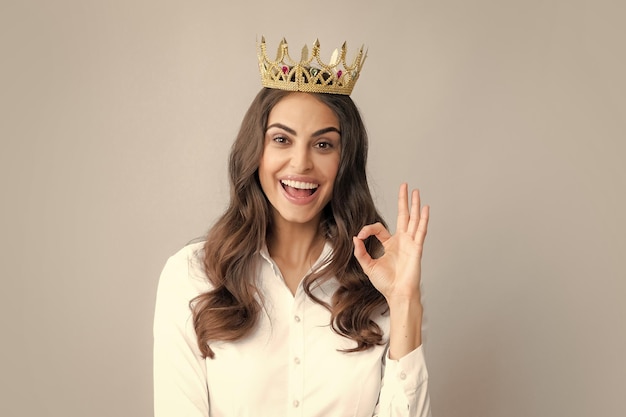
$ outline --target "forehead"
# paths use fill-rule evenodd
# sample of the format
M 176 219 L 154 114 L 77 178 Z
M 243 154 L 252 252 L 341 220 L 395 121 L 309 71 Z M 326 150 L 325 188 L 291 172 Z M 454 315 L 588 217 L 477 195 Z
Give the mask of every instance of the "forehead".
M 281 99 L 272 109 L 269 114 L 267 126 L 276 123 L 281 123 L 289 126 L 293 128 L 309 129 L 316 130 L 323 127 L 340 127 L 338 117 L 331 108 L 320 100 L 313 94 L 297 92 L 289 94 Z

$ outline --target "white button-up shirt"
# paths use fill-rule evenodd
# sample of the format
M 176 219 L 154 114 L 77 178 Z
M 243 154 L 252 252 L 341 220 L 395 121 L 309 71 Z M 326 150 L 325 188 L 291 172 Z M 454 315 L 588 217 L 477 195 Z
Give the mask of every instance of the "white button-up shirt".
M 209 343 L 215 354 L 215 359 L 203 359 L 198 348 L 188 301 L 212 288 L 202 268 L 203 241 L 185 247 L 169 259 L 161 275 L 158 289 L 154 325 L 154 395 L 155 417 L 368 417 L 421 417 L 430 416 L 427 372 L 421 347 L 397 361 L 387 358 L 387 345 L 377 346 L 361 352 L 345 353 L 338 350 L 356 346 L 355 342 L 332 331 L 329 311 L 309 298 L 300 284 L 293 296 L 284 282 L 278 268 L 266 250 L 261 251 L 258 286 L 264 301 L 256 328 L 247 336 L 235 342 L 214 341 Z M 313 289 L 313 293 L 328 303 L 338 283 L 333 279 Z M 382 314 L 374 319 L 384 331 L 388 341 L 389 317 Z M 323 262 L 333 250 L 327 244 L 317 263 Z

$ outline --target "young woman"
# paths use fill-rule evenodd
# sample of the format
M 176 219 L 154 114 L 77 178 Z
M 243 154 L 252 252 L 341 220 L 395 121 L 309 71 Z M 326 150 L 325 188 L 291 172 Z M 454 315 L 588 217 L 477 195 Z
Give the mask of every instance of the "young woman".
M 155 417 L 314 416 L 429 416 L 428 378 L 421 345 L 420 262 L 430 212 L 427 206 L 421 208 L 418 190 L 409 194 L 406 183 L 400 187 L 396 231 L 392 236 L 374 207 L 366 177 L 367 135 L 357 108 L 348 95 L 299 92 L 264 87 L 256 97 L 245 116 L 230 156 L 231 204 L 209 232 L 205 242 L 188 245 L 169 259 L 160 278 L 154 325 Z

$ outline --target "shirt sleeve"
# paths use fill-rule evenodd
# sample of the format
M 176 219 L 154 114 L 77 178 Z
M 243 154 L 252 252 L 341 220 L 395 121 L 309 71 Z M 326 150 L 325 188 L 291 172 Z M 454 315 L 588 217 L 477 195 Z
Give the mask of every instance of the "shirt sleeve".
M 168 260 L 160 277 L 157 293 L 153 332 L 154 339 L 153 362 L 154 392 L 154 417 L 207 417 L 209 413 L 209 404 L 205 361 L 198 348 L 189 302 L 199 293 L 189 273 L 189 249 L 183 249 Z
M 381 390 L 379 400 L 374 417 L 431 417 L 430 401 L 428 390 L 428 375 L 422 345 L 416 349 L 398 360 L 390 360 L 387 353 L 385 357 Z

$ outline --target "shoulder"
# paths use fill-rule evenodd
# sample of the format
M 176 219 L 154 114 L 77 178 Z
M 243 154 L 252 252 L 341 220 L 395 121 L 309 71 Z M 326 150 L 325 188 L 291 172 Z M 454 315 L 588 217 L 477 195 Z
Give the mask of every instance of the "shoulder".
M 190 302 L 199 295 L 211 289 L 203 267 L 204 251 L 204 246 L 203 242 L 188 245 L 179 250 L 168 259 L 160 275 L 156 297 L 153 330 L 155 341 L 155 353 L 157 346 L 162 355 L 177 355 L 167 350 L 176 348 L 179 342 L 191 347 L 196 352 L 196 339 Z
M 211 289 L 208 279 L 204 270 L 204 241 L 191 243 L 180 249 L 168 259 L 162 271 L 159 283 L 159 292 L 164 291 L 171 293 L 181 293 L 188 297 L 192 298 Z

